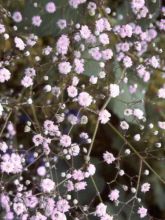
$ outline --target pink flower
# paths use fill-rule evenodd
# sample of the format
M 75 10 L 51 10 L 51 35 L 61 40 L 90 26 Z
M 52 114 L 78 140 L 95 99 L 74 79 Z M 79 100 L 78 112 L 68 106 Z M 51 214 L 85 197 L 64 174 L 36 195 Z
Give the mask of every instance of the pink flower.
M 23 85 L 26 89 L 27 88 L 33 85 L 33 79 L 31 77 L 27 76 L 25 76 L 21 81 L 22 87 Z
M 41 182 L 41 187 L 43 191 L 43 192 L 48 193 L 50 193 L 54 188 L 55 190 L 55 184 L 51 179 L 47 178 L 45 180 L 44 178 Z
M 15 11 L 12 16 L 13 20 L 17 23 L 21 22 L 22 20 L 22 15 L 19 11 Z
M 105 33 L 103 33 L 99 35 L 99 39 L 100 43 L 103 43 L 101 44 L 105 45 L 109 44 L 109 38 L 107 34 Z
M 111 49 L 107 49 L 102 51 L 102 56 L 103 60 L 107 61 L 108 60 L 112 59 L 113 55 L 113 51 Z
M 87 185 L 88 184 L 84 181 L 79 182 L 75 183 L 75 190 L 78 191 L 85 190 L 85 189 Z
M 132 65 L 133 64 L 131 58 L 129 56 L 125 56 L 123 60 L 123 63 L 126 68 L 130 68 Z
M 70 41 L 67 35 L 61 35 L 61 36 L 58 40 L 56 45 L 56 49 L 59 54 L 66 55 L 67 54 L 70 42 Z
M 112 190 L 108 197 L 110 197 L 108 198 L 112 201 L 117 201 L 119 197 L 119 190 L 115 189 L 113 190 Z
M 69 62 L 64 62 L 66 61 L 59 63 L 58 68 L 60 73 L 64 74 L 65 75 L 66 75 L 71 72 L 71 68 L 72 68 Z
M 101 217 L 105 215 L 106 213 L 107 206 L 102 203 L 100 203 L 100 204 L 96 206 L 96 208 L 95 215 L 99 217 Z
M 107 110 L 103 110 L 99 112 L 99 120 L 100 120 L 102 124 L 106 124 L 110 119 L 111 115 Z
M 78 92 L 76 87 L 72 86 L 69 86 L 67 89 L 68 96 L 73 98 L 77 96 Z
M 32 141 L 33 139 L 33 143 L 36 145 L 34 146 L 38 146 L 43 143 L 44 139 L 41 134 L 36 134 L 38 135 L 34 135 Z
M 56 204 L 57 210 L 61 212 L 62 213 L 68 212 L 70 208 L 70 206 L 67 200 L 63 199 L 59 199 L 61 200 L 58 200 Z
M 81 37 L 84 39 L 88 39 L 90 37 L 91 33 L 91 32 L 87 25 L 83 25 L 80 30 Z
M 140 206 L 137 213 L 140 215 L 140 218 L 144 218 L 147 214 L 147 209 L 142 206 L 141 208 Z
M 103 154 L 103 157 L 104 161 L 108 164 L 112 164 L 115 160 L 115 158 L 112 153 L 111 153 L 107 151 Z
M 86 107 L 90 106 L 92 102 L 92 96 L 91 96 L 86 92 L 81 92 L 78 97 L 78 102 L 81 106 Z
M 71 137 L 68 135 L 62 135 L 60 139 L 60 145 L 63 147 L 69 147 L 71 144 Z
M 149 191 L 150 189 L 150 184 L 149 183 L 145 183 L 143 184 L 142 184 L 141 188 L 141 192 L 145 193 Z
M 158 127 L 164 130 L 165 130 L 165 121 L 158 121 Z
M 26 210 L 26 208 L 24 204 L 20 202 L 16 203 L 13 204 L 13 209 L 16 214 L 19 215 L 23 214 Z
M 132 0 L 131 4 L 132 8 L 134 8 L 138 10 L 144 7 L 145 3 L 145 0 Z
M 84 173 L 80 170 L 74 170 L 72 176 L 74 180 L 80 181 L 84 179 Z
M 4 83 L 4 82 L 9 80 L 11 76 L 11 74 L 8 69 L 4 68 L 0 68 L 0 83 Z
M 37 27 L 39 27 L 41 25 L 42 21 L 41 17 L 38 15 L 34 16 L 32 18 L 32 24 Z
M 45 7 L 46 11 L 49 13 L 54 13 L 56 11 L 56 7 L 54 3 L 55 2 L 48 2 Z
M 55 209 L 51 215 L 51 219 L 54 220 L 67 220 L 66 215 L 63 213 L 59 212 Z M 40 219 L 39 218 L 39 220 L 40 220 Z
M 75 58 L 74 61 L 74 65 L 75 67 L 74 68 L 75 72 L 79 74 L 84 72 L 84 60 L 82 59 Z

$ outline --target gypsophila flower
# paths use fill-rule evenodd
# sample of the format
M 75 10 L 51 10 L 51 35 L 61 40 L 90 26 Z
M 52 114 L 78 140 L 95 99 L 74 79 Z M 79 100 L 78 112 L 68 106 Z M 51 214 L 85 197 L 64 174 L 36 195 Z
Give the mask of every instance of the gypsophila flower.
M 102 124 L 106 124 L 110 119 L 111 115 L 107 110 L 103 110 L 99 112 L 99 120 L 100 120 Z
M 41 134 L 38 134 L 33 136 L 33 141 L 36 147 L 37 146 L 38 146 L 43 143 L 43 139 L 44 140 Z
M 100 204 L 96 206 L 96 208 L 95 215 L 99 217 L 104 216 L 106 213 L 107 206 L 102 203 L 100 203 Z
M 110 196 L 108 196 L 111 201 L 115 201 L 118 200 L 119 196 L 119 190 L 115 189 L 111 191 L 109 195 Z
M 128 130 L 129 128 L 129 124 L 125 121 L 121 121 L 120 123 L 120 127 L 124 130 Z
M 111 153 L 107 151 L 103 154 L 103 157 L 104 161 L 108 164 L 112 164 L 115 160 L 115 158 L 112 153 Z
M 56 11 L 56 7 L 54 2 L 48 2 L 45 7 L 46 11 L 49 13 L 54 13 Z
M 43 179 L 41 182 L 41 187 L 43 191 L 43 192 L 48 193 L 49 193 L 53 190 L 55 189 L 55 184 L 51 179 L 45 178 L 47 179 Z
M 62 135 L 60 139 L 60 145 L 63 147 L 69 147 L 71 144 L 71 137 L 67 135 Z
M 78 96 L 78 102 L 81 106 L 86 107 L 90 106 L 92 102 L 92 96 L 91 96 L 86 92 L 81 92 Z
M 9 70 L 5 68 L 0 68 L 0 83 L 4 83 L 4 82 L 9 80 L 11 76 L 11 74 Z
M 59 62 L 58 68 L 60 73 L 64 74 L 65 75 L 66 75 L 71 72 L 71 68 L 72 68 L 69 62 L 61 62 L 60 64 Z
M 141 185 L 141 192 L 145 193 L 149 191 L 150 189 L 150 184 L 149 183 L 145 183 Z
M 0 24 L 0 34 L 4 33 L 6 30 L 4 25 L 2 24 Z
M 17 37 L 15 37 L 14 40 L 16 48 L 18 48 L 20 50 L 24 50 L 25 48 L 25 44 L 21 38 Z
M 41 25 L 42 21 L 41 17 L 38 15 L 36 15 L 32 17 L 32 24 L 37 27 L 39 27 Z
M 161 129 L 165 130 L 165 121 L 158 121 L 158 125 L 160 129 L 161 127 Z
M 147 209 L 142 206 L 141 208 L 140 206 L 137 213 L 140 215 L 140 218 L 144 218 L 147 214 Z
M 57 26 L 62 30 L 66 28 L 67 26 L 67 21 L 64 19 L 59 19 L 57 22 Z
M 72 86 L 70 86 L 67 88 L 68 96 L 73 98 L 77 96 L 78 92 L 76 87 Z
M 17 11 L 15 11 L 12 16 L 13 20 L 17 23 L 20 23 L 22 20 L 22 16 L 21 12 Z
M 110 94 L 112 98 L 114 98 L 118 96 L 120 92 L 119 87 L 117 84 L 110 84 Z
M 82 38 L 84 39 L 88 39 L 90 37 L 91 33 L 91 32 L 87 25 L 83 25 L 81 28 L 80 33 Z
M 67 35 L 61 35 L 61 36 L 58 40 L 56 46 L 57 51 L 59 54 L 66 55 L 67 54 L 70 42 L 70 41 Z

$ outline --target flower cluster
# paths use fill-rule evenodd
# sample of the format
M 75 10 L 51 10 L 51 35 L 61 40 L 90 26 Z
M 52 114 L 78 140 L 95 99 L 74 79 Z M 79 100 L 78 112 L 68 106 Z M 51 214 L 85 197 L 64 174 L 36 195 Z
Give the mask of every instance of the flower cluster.
M 64 220 L 69 219 L 82 220 L 87 219 L 114 220 L 122 219 L 123 214 L 127 219 L 156 218 L 145 201 L 145 197 L 149 194 L 155 195 L 154 181 L 165 184 L 165 180 L 148 159 L 157 160 L 161 168 L 161 163 L 164 159 L 160 149 L 164 143 L 165 118 L 163 109 L 165 96 L 165 74 L 164 49 L 161 45 L 165 28 L 165 7 L 161 6 L 153 11 L 149 8 L 155 4 L 153 0 L 150 6 L 148 0 L 134 0 L 128 1 L 129 15 L 120 14 L 119 10 L 108 7 L 106 1 L 67 0 L 61 1 L 35 1 L 22 1 L 21 10 L 15 9 L 10 1 L 5 1 L 0 7 L 0 41 L 4 46 L 0 62 L 0 82 L 1 86 L 0 107 L 0 118 L 1 122 L 0 135 L 0 219 L 11 220 Z M 158 83 L 154 83 L 158 77 Z M 147 94 L 152 93 L 150 98 Z

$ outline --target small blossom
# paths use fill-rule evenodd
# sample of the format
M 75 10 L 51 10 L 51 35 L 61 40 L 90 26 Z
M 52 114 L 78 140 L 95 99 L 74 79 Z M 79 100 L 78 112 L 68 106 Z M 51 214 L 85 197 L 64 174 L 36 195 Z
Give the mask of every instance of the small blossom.
M 96 208 L 95 215 L 99 217 L 105 216 L 106 212 L 107 206 L 102 203 L 100 203 L 100 204 L 96 206 Z
M 62 135 L 60 139 L 60 145 L 63 147 L 69 147 L 71 144 L 71 137 L 67 135 Z
M 140 215 L 140 218 L 144 218 L 147 214 L 147 209 L 142 206 L 141 208 L 140 206 L 137 213 Z
M 111 97 L 112 97 L 114 98 L 118 96 L 120 92 L 119 87 L 117 84 L 110 84 L 110 93 Z
M 72 68 L 69 62 L 64 62 L 66 61 L 59 63 L 58 68 L 60 73 L 64 74 L 65 75 L 66 75 L 71 72 L 71 68 Z
M 99 112 L 99 120 L 100 120 L 102 124 L 106 124 L 110 119 L 111 115 L 107 110 L 103 110 Z
M 141 192 L 145 193 L 150 190 L 150 184 L 149 183 L 146 183 L 142 184 L 141 188 Z
M 119 190 L 115 189 L 111 191 L 109 195 L 110 196 L 108 196 L 111 201 L 117 201 L 119 197 Z
M 54 3 L 55 2 L 48 2 L 45 7 L 46 11 L 49 13 L 54 13 L 56 11 L 56 7 Z
M 115 158 L 112 153 L 111 153 L 107 151 L 103 154 L 103 157 L 104 161 L 108 164 L 112 164 L 115 160 Z
M 43 192 L 50 193 L 53 189 L 54 191 L 55 185 L 55 184 L 51 179 L 45 178 L 47 179 L 43 179 L 41 182 L 41 187 L 43 191 Z
M 4 82 L 9 80 L 11 76 L 11 74 L 9 70 L 5 68 L 0 68 L 0 83 L 4 83 Z
M 73 98 L 77 96 L 78 92 L 76 87 L 72 86 L 70 86 L 67 88 L 68 96 Z
M 81 106 L 86 107 L 90 106 L 92 102 L 92 97 L 86 92 L 81 92 L 78 97 L 78 101 Z
M 38 15 L 36 15 L 32 17 L 32 24 L 37 27 L 39 27 L 41 25 L 42 21 L 41 17 Z
M 90 37 L 91 33 L 91 32 L 87 25 L 83 25 L 81 28 L 80 33 L 82 38 L 84 39 L 88 39 Z

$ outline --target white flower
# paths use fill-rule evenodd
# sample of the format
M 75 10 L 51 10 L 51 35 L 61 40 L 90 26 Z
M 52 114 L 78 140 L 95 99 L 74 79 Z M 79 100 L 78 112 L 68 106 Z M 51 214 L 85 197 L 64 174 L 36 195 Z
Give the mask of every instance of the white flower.
M 63 147 L 69 147 L 71 144 L 71 140 L 70 136 L 66 135 L 62 135 L 60 139 L 60 145 Z
M 0 103 L 0 118 L 2 115 L 3 111 L 3 107 Z
M 69 62 L 64 62 L 66 61 L 59 63 L 58 68 L 60 73 L 67 75 L 71 70 L 72 67 L 71 66 Z
M 143 119 L 144 115 L 142 114 L 144 114 L 142 110 L 138 109 L 134 109 L 133 111 L 133 115 L 137 117 L 139 119 Z
M 165 120 L 164 122 L 160 121 L 158 123 L 159 128 L 164 129 L 165 129 Z
M 104 161 L 108 164 L 112 164 L 115 160 L 115 158 L 112 153 L 111 153 L 107 151 L 103 154 L 103 157 Z
M 158 91 L 158 97 L 161 98 L 165 99 L 165 88 L 160 88 Z
M 68 96 L 73 98 L 77 96 L 78 92 L 76 87 L 74 86 L 69 86 L 67 89 Z
M 114 98 L 118 96 L 120 92 L 119 87 L 117 84 L 110 84 L 110 93 L 111 97 L 112 97 Z
M 18 48 L 20 50 L 24 50 L 26 45 L 25 44 L 21 38 L 17 37 L 15 37 L 14 40 L 16 48 Z
M 47 178 L 45 179 L 43 179 L 41 183 L 41 187 L 44 193 L 45 192 L 49 193 L 55 188 L 55 184 L 51 179 Z
M 129 128 L 129 124 L 125 121 L 121 121 L 120 123 L 120 127 L 124 130 L 128 130 Z
M 99 116 L 99 120 L 100 120 L 102 124 L 106 124 L 109 120 L 111 116 L 111 114 L 106 110 L 102 110 L 101 112 L 100 110 Z
M 92 96 L 91 96 L 86 92 L 81 92 L 78 97 L 78 101 L 81 106 L 86 107 L 90 106 L 92 102 Z
M 143 184 L 142 184 L 141 188 L 141 192 L 145 193 L 146 192 L 150 190 L 150 184 L 149 183 L 145 183 Z

